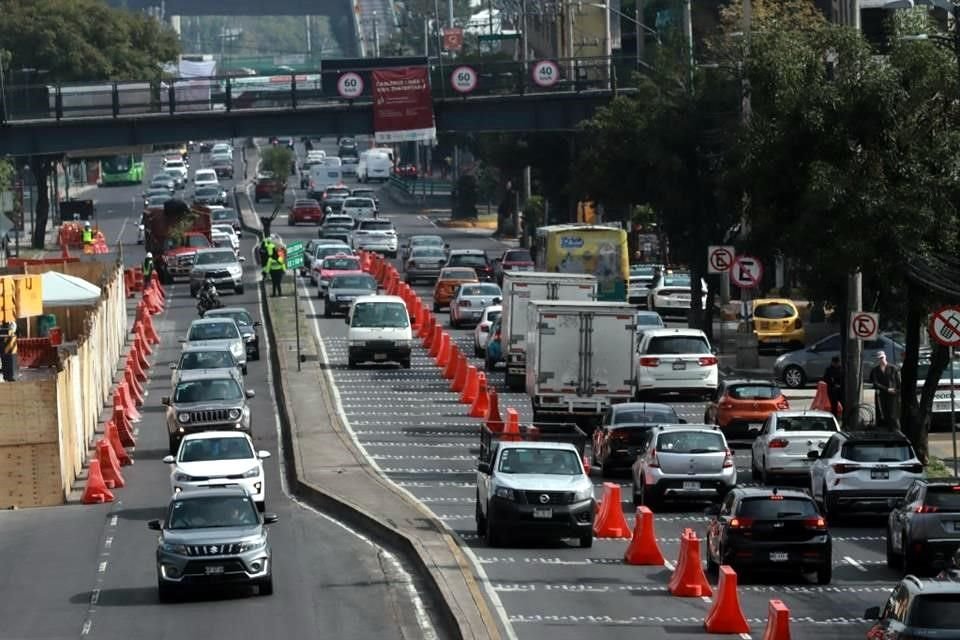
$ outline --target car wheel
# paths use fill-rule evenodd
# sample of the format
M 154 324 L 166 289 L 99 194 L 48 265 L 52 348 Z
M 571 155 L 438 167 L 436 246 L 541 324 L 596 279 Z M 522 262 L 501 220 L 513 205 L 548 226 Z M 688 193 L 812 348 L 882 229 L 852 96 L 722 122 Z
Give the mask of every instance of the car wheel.
M 783 376 L 786 386 L 790 388 L 801 388 L 806 382 L 806 377 L 804 371 L 799 366 L 791 365 L 784 370 Z
M 478 537 L 481 537 L 485 535 L 486 527 L 486 522 L 479 505 L 480 499 L 477 491 L 475 501 L 475 518 L 476 532 Z
M 262 500 L 257 502 L 256 503 L 257 510 L 261 513 L 265 513 L 265 500 Z
M 650 489 L 645 483 L 641 485 L 641 501 L 643 506 L 647 506 L 651 511 L 656 512 L 659 508 L 659 501 L 654 494 L 654 490 Z
M 888 568 L 897 570 L 902 567 L 902 560 L 899 555 L 894 551 L 892 543 L 892 533 L 888 530 L 886 538 L 886 564 Z
M 325 318 L 329 318 L 332 317 L 332 312 L 329 306 L 330 305 L 325 304 L 323 314 Z
M 761 475 L 758 469 L 756 464 L 756 460 L 752 454 L 751 457 L 751 477 L 754 482 L 760 482 Z
M 485 356 L 484 361 L 484 365 L 485 371 L 489 372 L 493 372 L 495 369 L 495 362 L 490 358 Z
M 257 584 L 258 592 L 260 596 L 268 596 L 273 594 L 273 587 L 272 574 L 265 579 L 258 581 Z
M 248 371 L 247 365 L 245 364 L 244 363 L 241 367 L 241 370 L 243 375 L 247 375 Z
M 494 528 L 493 524 L 490 518 L 485 518 L 485 524 L 484 535 L 487 546 L 492 547 L 498 547 L 501 543 L 501 537 Z
M 593 544 L 593 534 L 590 534 L 579 537 L 579 546 L 582 548 L 592 548 Z
M 708 574 L 715 575 L 719 573 L 719 563 L 715 561 L 712 552 L 709 537 L 708 537 L 705 543 L 706 551 L 706 570 Z
M 158 600 L 163 603 L 175 601 L 176 592 L 174 588 L 170 585 L 158 578 Z
M 292 216 L 288 216 L 288 222 L 289 226 L 295 226 L 296 223 Z
M 196 298 L 198 293 L 199 289 L 191 286 L 190 291 L 190 297 L 195 298 Z
M 484 355 L 483 351 L 482 351 L 479 346 L 475 341 L 474 344 L 474 356 L 477 358 L 482 358 Z
M 242 285 L 236 286 L 234 288 L 234 292 L 239 295 L 244 293 L 244 285 L 240 284 Z
M 449 320 L 449 325 L 451 328 L 458 329 L 460 326 L 458 321 L 454 320 L 452 314 Z
M 258 347 L 251 355 L 249 359 L 256 361 L 260 361 L 260 352 Z
M 818 567 L 816 574 L 816 580 L 818 585 L 829 585 L 832 579 L 832 563 L 829 561 Z
M 401 363 L 402 368 L 406 369 L 410 369 L 411 367 L 411 360 L 408 358 L 404 360 Z
M 830 497 L 825 484 L 822 488 L 821 499 L 823 514 L 825 519 L 829 521 L 833 521 L 837 519 L 837 514 L 834 513 Z
M 772 476 L 767 470 L 764 464 L 764 466 L 760 468 L 760 481 L 764 486 L 768 486 L 770 484 Z
M 906 532 L 901 532 L 901 546 L 902 550 L 901 557 L 901 566 L 903 574 L 913 574 L 917 573 L 919 569 L 918 564 L 913 552 L 911 550 L 911 545 L 907 543 Z
M 638 492 L 637 488 L 635 484 L 633 484 L 632 489 L 632 496 L 633 506 L 636 507 L 643 506 L 643 502 L 642 493 Z

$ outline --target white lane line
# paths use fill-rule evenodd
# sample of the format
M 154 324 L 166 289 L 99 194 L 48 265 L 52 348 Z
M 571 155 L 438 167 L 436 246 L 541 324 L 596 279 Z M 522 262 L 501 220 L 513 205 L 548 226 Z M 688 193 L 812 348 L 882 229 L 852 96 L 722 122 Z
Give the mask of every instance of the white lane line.
M 460 547 L 464 553 L 473 564 L 478 578 L 489 600 L 501 621 L 507 640 L 517 640 L 516 634 L 511 624 L 510 619 L 498 595 L 491 587 L 490 581 L 477 556 L 464 541 L 460 538 Z M 410 491 L 396 484 L 375 460 L 370 459 L 366 451 L 354 432 L 343 406 L 338 386 L 329 367 L 324 367 L 323 371 L 332 394 L 339 416 L 356 447 L 361 451 L 375 470 L 388 482 L 394 485 L 398 491 L 405 493 L 412 500 L 418 500 Z M 313 318 L 313 332 L 319 346 L 322 362 L 329 363 L 328 354 L 320 330 L 320 325 L 313 298 L 307 295 L 307 299 Z M 457 532 L 441 520 L 441 522 L 451 535 L 459 539 Z
M 565 615 L 538 614 L 526 615 L 518 614 L 509 616 L 512 622 L 545 625 L 573 625 L 580 626 L 584 625 L 607 626 L 661 626 L 665 624 L 703 624 L 703 616 L 641 616 L 617 617 L 606 615 Z M 864 621 L 860 618 L 853 618 L 841 617 L 825 619 L 817 619 L 810 617 L 791 617 L 790 624 L 811 625 L 823 627 L 833 625 L 861 625 Z M 767 623 L 766 618 L 747 618 L 747 623 L 761 627 Z M 747 636 L 743 634 L 739 637 Z
M 844 560 L 849 564 L 857 569 L 862 572 L 867 572 L 868 570 L 861 562 L 856 560 L 849 556 L 844 556 Z
M 751 640 L 751 635 L 748 633 L 742 633 L 738 635 L 740 636 L 741 640 Z
M 113 537 L 107 537 L 104 542 L 104 548 L 106 549 L 110 549 L 112 545 L 113 539 Z
M 81 636 L 87 636 L 91 630 L 92 624 L 91 620 L 88 619 L 84 621 L 81 630 Z
M 99 598 L 101 592 L 101 588 L 94 588 L 91 593 L 90 602 L 91 605 L 95 605 L 98 604 Z
M 665 585 L 657 584 L 547 583 L 504 582 L 492 585 L 499 592 L 523 593 L 544 592 L 577 594 L 584 593 L 610 593 L 625 592 L 654 593 L 667 593 L 668 589 Z M 738 585 L 738 591 L 753 593 L 824 594 L 847 593 L 889 593 L 893 587 L 893 583 L 860 586 L 772 585 Z
M 98 566 L 98 573 L 103 574 L 106 570 L 108 565 L 108 561 L 101 561 Z
M 110 519 L 109 524 L 110 527 L 116 527 L 118 523 L 118 517 L 117 515 L 113 515 Z
M 276 411 L 274 423 L 278 445 L 278 461 L 280 466 L 281 488 L 283 492 L 292 502 L 340 527 L 375 550 L 383 558 L 387 561 L 402 583 L 407 597 L 414 606 L 416 620 L 423 640 L 437 640 L 438 636 L 425 605 L 417 590 L 412 577 L 396 556 L 357 531 L 332 517 L 298 500 L 290 493 L 286 478 L 284 456 L 282 444 L 282 430 L 279 416 Z M 266 368 L 268 389 L 274 406 L 278 406 L 273 384 L 273 368 L 268 364 Z M 270 342 L 265 340 L 267 362 L 272 363 Z M 256 285 L 259 309 L 263 309 L 262 290 Z

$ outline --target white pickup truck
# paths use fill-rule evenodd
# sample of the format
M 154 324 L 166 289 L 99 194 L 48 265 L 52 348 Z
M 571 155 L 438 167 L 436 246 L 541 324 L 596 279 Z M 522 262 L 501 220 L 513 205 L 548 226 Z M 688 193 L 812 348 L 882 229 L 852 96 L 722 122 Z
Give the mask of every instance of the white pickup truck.
M 489 546 L 499 546 L 508 534 L 533 536 L 538 539 L 577 538 L 581 547 L 590 548 L 593 542 L 593 526 L 596 507 L 592 482 L 583 464 L 583 453 L 587 438 L 584 432 L 572 424 L 544 424 L 531 427 L 521 427 L 521 434 L 512 440 L 483 426 L 481 433 L 481 445 L 477 471 L 477 488 L 475 517 L 478 535 L 483 536 Z
M 579 419 L 597 422 L 612 404 L 631 401 L 633 394 L 634 377 L 635 311 L 631 304 L 616 302 L 534 301 L 528 303 L 526 347 L 526 390 L 532 404 L 534 422 L 546 421 L 567 422 Z
M 596 299 L 598 285 L 596 277 L 592 275 L 539 272 L 517 272 L 505 271 L 503 275 L 502 294 L 502 319 L 503 353 L 506 366 L 506 384 L 509 389 L 515 391 L 523 391 L 525 376 L 527 328 L 527 303 L 531 300 L 548 300 L 591 301 Z

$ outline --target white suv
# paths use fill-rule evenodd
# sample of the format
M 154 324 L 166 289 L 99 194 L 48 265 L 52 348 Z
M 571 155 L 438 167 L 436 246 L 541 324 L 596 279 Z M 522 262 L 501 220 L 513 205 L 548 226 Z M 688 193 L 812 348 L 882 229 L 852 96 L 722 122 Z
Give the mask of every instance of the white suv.
M 163 458 L 163 462 L 172 465 L 170 480 L 172 493 L 236 486 L 243 486 L 253 498 L 262 513 L 265 506 L 265 478 L 262 461 L 271 455 L 266 451 L 256 451 L 250 437 L 245 433 L 233 431 L 207 431 L 187 435 L 182 439 L 176 456 L 170 455 Z
M 361 220 L 352 235 L 353 250 L 369 250 L 387 254 L 390 258 L 396 258 L 398 249 L 398 240 L 395 228 L 390 220 L 369 218 Z
M 666 328 L 645 330 L 638 342 L 635 364 L 637 400 L 646 395 L 675 392 L 708 396 L 716 390 L 718 383 L 718 361 L 705 334 L 701 330 L 681 328 L 673 329 Z
M 219 180 L 214 169 L 200 169 L 196 171 L 194 178 L 194 184 L 196 188 L 207 186 L 215 186 L 219 185 Z
M 838 432 L 829 439 L 822 452 L 812 451 L 807 455 L 814 460 L 810 470 L 811 495 L 822 505 L 823 514 L 828 517 L 851 512 L 876 512 L 886 514 L 891 510 L 891 501 L 902 499 L 914 480 L 925 477 L 925 472 L 908 439 L 901 432 L 885 431 Z

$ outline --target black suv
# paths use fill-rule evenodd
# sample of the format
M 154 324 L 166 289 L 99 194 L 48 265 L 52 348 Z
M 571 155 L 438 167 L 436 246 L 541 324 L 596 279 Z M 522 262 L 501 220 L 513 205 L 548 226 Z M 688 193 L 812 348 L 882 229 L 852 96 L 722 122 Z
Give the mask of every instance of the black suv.
M 493 264 L 484 251 L 477 249 L 454 249 L 450 253 L 445 267 L 465 267 L 474 269 L 480 281 L 489 282 L 493 282 L 495 278 Z
M 738 573 L 743 569 L 794 570 L 803 573 L 816 573 L 817 584 L 828 585 L 832 578 L 832 541 L 825 519 L 810 496 L 799 490 L 736 487 L 729 492 L 721 504 L 707 509 L 707 514 L 713 516 L 707 528 L 707 566 L 715 570 L 720 565 L 732 566 Z
M 919 638 L 956 638 L 960 631 L 960 581 L 949 579 L 922 580 L 909 574 L 894 589 L 883 607 L 872 607 L 864 612 L 864 619 L 876 621 L 866 634 L 867 639 L 900 640 Z
M 933 573 L 948 566 L 952 555 L 960 548 L 960 479 L 951 478 L 915 479 L 903 499 L 894 501 L 893 508 L 888 517 L 887 527 L 886 558 L 889 567 L 901 569 L 906 573 Z

